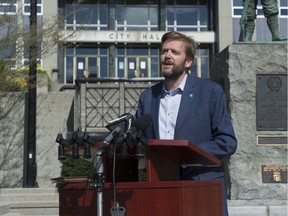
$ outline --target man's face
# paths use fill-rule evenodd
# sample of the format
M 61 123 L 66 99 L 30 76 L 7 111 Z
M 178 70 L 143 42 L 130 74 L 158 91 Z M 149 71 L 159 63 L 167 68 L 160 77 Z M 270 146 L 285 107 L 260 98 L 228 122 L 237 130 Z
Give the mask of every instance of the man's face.
M 185 68 L 189 68 L 190 67 L 192 63 L 192 59 L 186 59 L 185 46 L 185 44 L 181 41 L 168 41 L 163 44 L 161 54 L 161 72 L 164 77 L 171 80 L 179 78 L 184 72 L 185 74 Z

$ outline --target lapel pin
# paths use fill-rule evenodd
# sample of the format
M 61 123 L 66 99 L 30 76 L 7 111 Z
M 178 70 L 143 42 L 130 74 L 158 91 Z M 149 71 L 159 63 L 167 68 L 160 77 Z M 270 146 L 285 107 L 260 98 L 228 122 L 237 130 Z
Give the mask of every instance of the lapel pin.
M 190 99 L 191 98 L 194 96 L 191 92 L 189 95 Z

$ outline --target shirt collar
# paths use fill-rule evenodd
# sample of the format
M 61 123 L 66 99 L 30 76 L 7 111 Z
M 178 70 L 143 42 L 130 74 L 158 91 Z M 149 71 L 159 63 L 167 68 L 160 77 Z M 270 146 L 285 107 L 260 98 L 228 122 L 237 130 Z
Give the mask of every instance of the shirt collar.
M 187 78 L 187 74 L 185 74 L 184 78 L 180 84 L 176 89 L 171 91 L 167 91 L 166 88 L 165 81 L 162 89 L 162 97 L 166 96 L 167 95 L 173 96 L 177 94 L 182 94 L 182 93 L 184 90 L 185 85 Z

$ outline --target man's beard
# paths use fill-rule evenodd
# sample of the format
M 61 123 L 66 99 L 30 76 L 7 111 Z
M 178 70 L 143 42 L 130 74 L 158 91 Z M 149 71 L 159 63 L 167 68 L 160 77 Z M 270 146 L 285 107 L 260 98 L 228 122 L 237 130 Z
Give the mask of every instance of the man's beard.
M 165 71 L 161 70 L 161 73 L 164 78 L 165 76 L 165 79 L 170 80 L 176 80 L 184 73 L 185 73 L 186 70 L 185 65 L 185 61 L 183 61 L 183 62 L 177 65 L 173 64 L 173 66 L 171 70 L 167 71 Z M 162 64 L 164 64 L 163 62 Z

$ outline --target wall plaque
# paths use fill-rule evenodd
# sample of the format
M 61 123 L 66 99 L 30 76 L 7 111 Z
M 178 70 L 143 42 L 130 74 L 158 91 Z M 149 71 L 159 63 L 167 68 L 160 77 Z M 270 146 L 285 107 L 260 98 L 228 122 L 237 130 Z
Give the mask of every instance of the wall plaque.
M 288 165 L 262 165 L 262 182 L 265 183 L 287 183 L 287 175 Z
M 287 74 L 257 74 L 256 93 L 256 120 L 257 130 L 268 131 L 274 131 L 276 130 L 283 131 L 287 130 Z
M 288 146 L 288 138 L 287 136 L 273 135 L 257 135 L 257 145 L 260 146 Z

